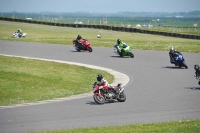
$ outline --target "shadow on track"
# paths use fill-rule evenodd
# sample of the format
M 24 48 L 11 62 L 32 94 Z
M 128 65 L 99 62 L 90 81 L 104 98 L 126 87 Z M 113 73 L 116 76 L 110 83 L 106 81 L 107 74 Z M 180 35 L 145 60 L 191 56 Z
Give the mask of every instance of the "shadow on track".
M 165 66 L 167 67 L 162 67 L 162 68 L 175 69 L 186 69 L 182 67 L 170 66 Z
M 82 51 L 70 50 L 70 52 L 82 53 L 86 53 L 84 52 L 88 53 L 92 53 L 93 52 L 86 51 Z
M 107 101 L 103 104 L 99 104 L 93 101 L 91 101 L 93 102 L 90 101 L 86 102 L 86 104 L 93 105 L 100 105 L 109 104 L 120 103 L 122 103 L 117 101 L 111 102 Z
M 196 90 L 200 90 L 200 87 L 184 87 L 187 89 Z
M 117 56 L 111 56 L 109 57 L 120 58 L 132 58 L 128 56 L 121 57 L 116 55 Z

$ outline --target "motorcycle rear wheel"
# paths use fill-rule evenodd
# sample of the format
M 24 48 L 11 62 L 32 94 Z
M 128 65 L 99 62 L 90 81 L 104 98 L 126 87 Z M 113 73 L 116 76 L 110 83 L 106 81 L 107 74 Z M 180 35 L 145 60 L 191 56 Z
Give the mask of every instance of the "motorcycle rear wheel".
M 119 102 L 125 102 L 126 100 L 126 95 L 123 93 L 121 93 L 117 99 Z
M 102 96 L 96 95 L 96 93 L 93 97 L 95 102 L 99 104 L 104 104 L 105 102 L 105 98 Z

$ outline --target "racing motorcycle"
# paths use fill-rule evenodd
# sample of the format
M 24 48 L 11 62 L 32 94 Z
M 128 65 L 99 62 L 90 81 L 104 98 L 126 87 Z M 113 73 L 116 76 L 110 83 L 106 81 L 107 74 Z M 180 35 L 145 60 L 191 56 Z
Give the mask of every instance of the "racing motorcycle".
M 15 32 L 14 34 L 13 32 L 12 38 L 25 38 L 25 37 L 27 33 L 23 33 L 20 37 L 19 34 L 19 33 Z
M 116 101 L 116 100 L 120 102 L 125 102 L 126 98 L 126 96 L 124 92 L 124 88 L 120 86 L 122 85 L 120 84 L 116 85 L 118 86 L 113 86 L 113 88 L 108 88 L 110 87 L 103 85 L 105 86 L 98 85 L 98 84 L 96 81 L 93 85 L 93 94 L 94 92 L 93 98 L 96 103 L 100 104 L 104 104 L 106 102 L 104 101 L 112 102 Z
M 79 53 L 82 49 L 83 50 L 91 52 L 93 51 L 89 40 L 85 39 L 81 39 L 80 42 L 82 44 L 77 44 L 76 40 L 74 40 L 72 41 L 75 48 Z
M 123 45 L 123 48 L 122 48 L 120 53 L 117 48 L 117 44 L 114 44 L 114 53 L 116 53 L 116 54 L 121 56 L 119 57 L 127 56 L 131 56 L 129 57 L 134 58 L 134 54 L 131 52 L 131 48 L 129 46 L 125 45 Z
M 199 82 L 198 83 L 200 86 L 200 76 L 198 77 L 197 78 L 195 74 L 194 76 Z
M 181 54 L 177 53 L 176 52 L 174 59 L 175 63 L 174 61 L 175 66 L 179 66 L 181 68 L 182 67 L 186 67 L 184 68 L 188 69 L 188 67 L 185 62 L 185 60 L 182 54 L 180 53 Z

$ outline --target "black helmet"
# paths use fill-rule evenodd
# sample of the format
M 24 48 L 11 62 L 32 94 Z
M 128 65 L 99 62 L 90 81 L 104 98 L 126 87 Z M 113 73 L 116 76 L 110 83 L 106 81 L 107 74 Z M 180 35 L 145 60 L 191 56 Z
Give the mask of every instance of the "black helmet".
M 98 74 L 97 77 L 97 81 L 101 81 L 103 78 L 104 77 L 100 74 Z
M 78 35 L 77 39 L 78 37 L 78 39 L 82 39 L 81 35 Z
M 120 44 L 121 42 L 121 40 L 119 38 L 117 41 L 117 44 Z
M 194 67 L 195 70 L 198 70 L 199 69 L 199 65 L 195 64 Z

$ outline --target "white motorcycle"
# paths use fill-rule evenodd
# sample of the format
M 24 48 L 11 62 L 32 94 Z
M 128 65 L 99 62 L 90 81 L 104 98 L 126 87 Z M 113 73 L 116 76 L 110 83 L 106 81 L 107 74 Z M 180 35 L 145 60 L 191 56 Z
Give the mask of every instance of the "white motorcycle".
M 25 38 L 25 37 L 27 33 L 23 33 L 20 37 L 19 35 L 20 34 L 16 32 L 16 34 L 15 32 L 12 36 L 12 38 Z

